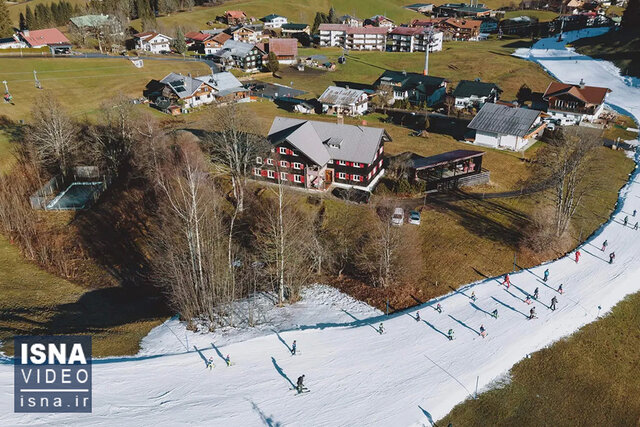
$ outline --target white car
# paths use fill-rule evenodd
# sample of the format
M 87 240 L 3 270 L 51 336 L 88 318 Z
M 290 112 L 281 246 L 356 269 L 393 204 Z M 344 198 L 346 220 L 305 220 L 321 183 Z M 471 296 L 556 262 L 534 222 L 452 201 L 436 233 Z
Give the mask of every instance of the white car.
M 421 216 L 420 212 L 413 210 L 414 211 L 410 211 L 408 220 L 409 224 L 418 225 L 420 225 L 421 221 Z
M 392 225 L 397 226 L 401 226 L 404 222 L 404 211 L 403 209 L 398 207 L 394 209 L 394 212 L 391 219 Z

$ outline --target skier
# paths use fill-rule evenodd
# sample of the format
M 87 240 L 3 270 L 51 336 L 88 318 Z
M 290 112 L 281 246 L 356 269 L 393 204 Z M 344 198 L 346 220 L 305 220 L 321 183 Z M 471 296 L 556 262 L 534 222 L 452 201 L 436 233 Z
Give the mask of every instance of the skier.
M 475 293 L 475 291 L 472 291 L 471 297 L 470 297 L 472 301 L 473 299 L 474 303 L 477 299 Z
M 385 333 L 384 332 L 383 323 L 381 322 L 379 326 L 378 332 L 381 334 Z
M 546 269 L 544 272 L 543 282 L 547 282 L 549 275 L 549 269 Z
M 483 325 L 481 325 L 480 328 L 480 334 L 484 339 L 486 335 L 486 331 Z
M 624 226 L 627 226 L 628 222 L 628 216 L 625 216 L 624 221 Z
M 418 323 L 421 319 L 420 318 L 420 314 L 418 310 L 416 313 L 416 320 Z
M 533 294 L 533 299 L 537 300 L 539 297 L 539 289 L 540 288 L 536 287 Z
M 635 217 L 637 212 L 634 208 L 632 216 Z
M 564 290 L 563 292 L 563 284 L 560 284 L 557 291 L 558 293 L 563 294 Z
M 292 355 L 296 355 L 297 347 L 297 343 L 295 339 L 292 344 L 291 353 Z
M 530 297 L 527 293 L 526 299 L 523 301 L 527 304 L 530 305 L 532 302 Z
M 231 363 L 230 356 L 228 353 L 225 359 L 225 360 L 227 364 L 227 366 L 231 366 Z
M 213 357 L 212 356 L 208 359 L 207 366 L 210 371 L 215 367 L 215 365 L 213 361 Z
M 450 341 L 454 339 L 454 333 L 453 329 L 449 329 L 447 335 L 447 337 Z
M 535 311 L 535 307 L 532 307 L 530 311 L 529 320 L 534 319 L 536 316 Z
M 612 264 L 615 258 L 615 252 L 611 252 L 609 256 L 610 260 L 609 263 Z
M 506 274 L 504 279 L 502 283 L 502 285 L 505 285 L 506 283 L 507 290 L 510 286 L 510 278 L 509 274 Z
M 605 251 L 607 246 L 608 246 L 608 242 L 609 241 L 605 240 L 602 245 L 601 251 L 603 252 Z
M 442 311 L 442 307 L 440 303 L 438 303 L 436 307 L 436 310 L 440 313 L 442 313 L 443 309 Z
M 296 388 L 298 392 L 298 393 L 302 393 L 305 388 L 303 383 L 305 375 L 304 374 L 297 379 L 297 384 Z
M 556 308 L 557 300 L 556 296 L 553 296 L 551 300 L 550 309 L 553 311 L 555 311 Z
M 579 261 L 579 257 L 580 259 L 581 254 L 579 250 L 578 249 L 575 253 L 575 262 L 578 263 Z
M 498 310 L 496 309 L 494 309 L 491 314 L 493 317 L 497 319 L 498 317 Z
M 638 230 L 639 224 L 639 222 L 636 222 L 634 226 L 634 230 Z

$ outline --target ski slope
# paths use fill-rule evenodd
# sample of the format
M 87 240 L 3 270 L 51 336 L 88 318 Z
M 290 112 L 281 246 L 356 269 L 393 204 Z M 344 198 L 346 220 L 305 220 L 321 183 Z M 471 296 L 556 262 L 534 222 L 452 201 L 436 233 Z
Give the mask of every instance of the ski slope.
M 153 331 L 144 342 L 143 354 L 174 353 L 157 357 L 106 360 L 93 364 L 93 414 L 13 414 L 13 366 L 0 364 L 0 425 L 40 425 L 63 424 L 139 426 L 143 425 L 290 426 L 383 426 L 428 425 L 447 414 L 453 406 L 474 394 L 477 380 L 480 390 L 505 374 L 515 362 L 567 335 L 606 312 L 629 293 L 640 291 L 640 231 L 634 231 L 630 212 L 640 209 L 640 187 L 635 172 L 621 193 L 618 207 L 611 220 L 588 242 L 581 247 L 582 258 L 576 265 L 573 254 L 539 267 L 512 274 L 509 291 L 499 284 L 500 278 L 476 282 L 418 308 L 422 321 L 415 321 L 415 309 L 386 318 L 373 309 L 359 305 L 333 290 L 314 291 L 278 319 L 282 329 L 278 334 L 266 329 L 240 337 L 211 335 L 186 335 L 173 320 Z M 608 102 L 640 118 L 640 89 L 636 81 L 622 78 L 611 64 L 576 55 L 548 38 L 537 43 L 532 50 L 519 50 L 516 55 L 538 62 L 561 81 L 576 82 L 583 78 L 588 85 L 603 85 L 613 89 Z M 530 307 L 522 301 L 538 287 L 541 301 L 533 303 L 539 319 L 527 320 Z M 297 395 L 290 389 L 298 376 L 304 374 L 311 393 Z M 295 338 L 303 355 L 292 357 L 287 349 Z M 205 360 L 213 355 L 217 368 L 206 370 Z M 553 295 L 559 298 L 556 312 L 547 308 Z M 221 358 L 228 353 L 236 365 L 227 368 Z M 383 320 L 386 333 L 380 336 L 375 327 Z M 456 339 L 450 342 L 444 335 L 452 327 Z M 615 264 L 608 264 L 608 252 L 616 251 Z M 551 270 L 548 283 L 541 280 L 545 268 Z M 483 339 L 478 332 L 483 323 L 489 335 Z M 610 242 L 606 253 L 599 250 L 603 240 Z M 500 311 L 497 320 L 487 314 L 496 308 Z M 442 315 L 433 308 L 438 301 L 444 308 Z M 555 291 L 562 282 L 566 294 L 560 295 Z M 630 217 L 629 227 L 620 223 L 626 214 Z M 577 36 L 567 32 L 565 41 Z M 473 290 L 478 301 L 468 298 Z

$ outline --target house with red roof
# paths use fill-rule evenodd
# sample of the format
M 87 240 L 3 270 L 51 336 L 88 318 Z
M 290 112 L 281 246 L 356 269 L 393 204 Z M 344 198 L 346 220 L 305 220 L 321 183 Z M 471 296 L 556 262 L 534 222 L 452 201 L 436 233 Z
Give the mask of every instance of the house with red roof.
M 184 34 L 186 42 L 188 47 L 192 47 L 196 50 L 201 50 L 205 42 L 213 36 L 210 34 L 203 33 L 199 31 L 192 31 Z
M 225 20 L 228 25 L 237 25 L 245 23 L 247 20 L 246 14 L 242 11 L 236 10 L 224 11 L 224 16 Z
M 397 27 L 391 32 L 389 36 L 392 42 L 391 50 L 395 52 L 410 52 L 419 51 L 424 52 L 428 45 L 429 52 L 442 51 L 443 33 L 423 26 L 417 26 L 415 27 Z
M 612 91 L 607 88 L 602 87 L 586 86 L 581 80 L 580 84 L 568 84 L 557 82 L 551 82 L 542 97 L 543 101 L 548 102 L 547 112 L 551 117 L 551 119 L 559 121 L 561 125 L 578 125 L 584 121 L 592 122 L 598 119 L 603 112 L 606 95 Z
M 274 52 L 280 63 L 289 64 L 293 64 L 295 61 L 298 54 L 298 40 L 293 38 L 269 38 L 268 44 L 264 47 L 267 53 Z
M 171 37 L 151 31 L 139 33 L 134 35 L 135 49 L 154 53 L 171 52 L 171 43 L 173 39 Z
M 69 54 L 72 46 L 70 41 L 56 28 L 48 28 L 50 29 L 32 30 L 25 30 L 18 33 L 19 38 L 31 48 L 35 48 L 50 47 L 52 54 Z

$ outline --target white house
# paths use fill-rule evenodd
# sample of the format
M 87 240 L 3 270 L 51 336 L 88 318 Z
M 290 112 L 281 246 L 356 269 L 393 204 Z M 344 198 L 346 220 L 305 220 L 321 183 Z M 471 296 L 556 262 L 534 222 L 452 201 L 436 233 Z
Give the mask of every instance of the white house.
M 2 38 L 0 38 L 0 49 L 8 49 L 25 48 L 29 46 L 24 42 L 20 40 L 16 34 L 15 33 L 12 37 Z
M 260 19 L 264 24 L 264 28 L 271 28 L 269 29 L 281 28 L 283 24 L 287 24 L 288 22 L 287 18 L 280 15 L 274 14 L 270 14 Z
M 155 53 L 170 52 L 171 46 L 172 38 L 156 32 L 145 32 L 134 35 L 135 49 Z
M 439 31 L 433 31 L 429 28 L 418 26 L 415 27 L 397 27 L 389 34 L 392 41 L 392 45 L 391 50 L 395 52 L 410 52 L 419 51 L 424 52 L 428 46 L 430 52 L 442 51 L 443 33 Z
M 479 108 L 487 102 L 494 102 L 498 100 L 502 91 L 496 84 L 477 80 L 472 81 L 468 80 L 461 80 L 451 95 L 455 98 L 455 108 L 459 109 L 470 108 Z
M 506 150 L 521 151 L 527 148 L 541 135 L 546 125 L 541 119 L 542 111 L 514 107 L 501 104 L 485 103 L 467 127 L 477 132 L 473 141 L 476 144 Z
M 353 27 L 346 24 L 320 24 L 319 29 L 320 47 L 329 47 L 333 46 L 344 47 L 351 50 L 375 50 L 384 51 L 386 47 L 387 31 L 387 27 Z
M 361 115 L 366 113 L 368 109 L 368 96 L 364 91 L 360 90 L 345 88 L 334 86 L 329 86 L 318 99 L 322 106 L 323 113 L 328 114 L 340 114 L 352 116 Z

